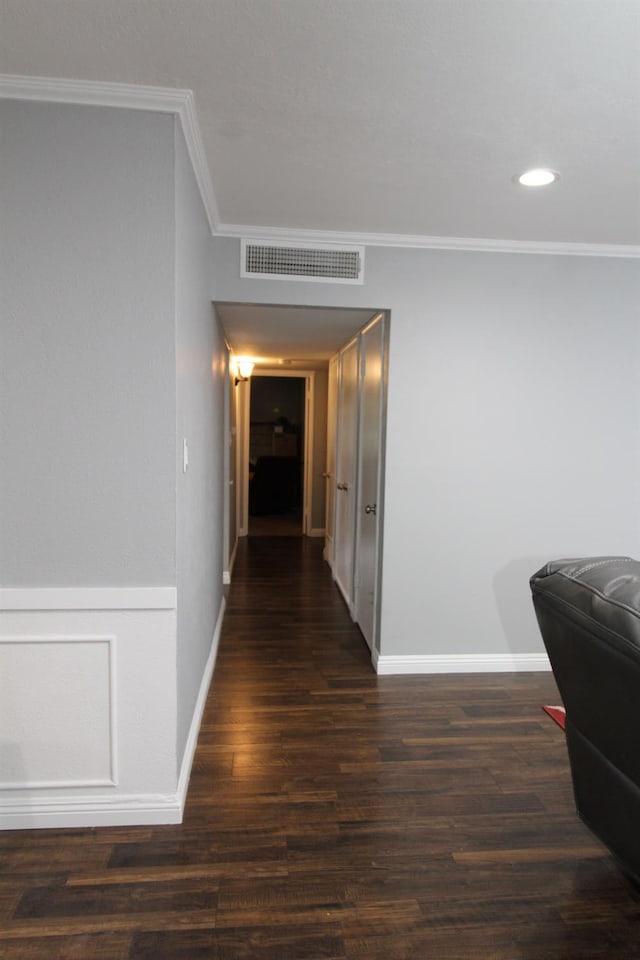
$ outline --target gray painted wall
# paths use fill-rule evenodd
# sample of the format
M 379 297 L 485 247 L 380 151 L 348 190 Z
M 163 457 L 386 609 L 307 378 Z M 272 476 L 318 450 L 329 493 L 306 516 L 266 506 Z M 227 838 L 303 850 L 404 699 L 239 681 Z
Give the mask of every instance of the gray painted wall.
M 223 502 L 224 437 L 223 428 L 224 392 L 227 387 L 225 347 L 221 329 L 209 296 L 211 243 L 209 229 L 180 126 L 176 123 L 175 176 L 176 180 L 176 361 L 177 428 L 176 433 L 177 557 L 178 614 L 177 619 L 177 674 L 178 696 L 177 757 L 180 766 L 222 598 Z M 183 471 L 183 438 L 188 441 L 189 461 L 187 472 Z
M 0 582 L 5 586 L 76 586 L 165 585 L 175 582 L 175 394 L 168 386 L 175 378 L 173 286 L 174 252 L 173 213 L 173 119 L 169 116 L 111 109 L 1 100 L 0 283 L 2 302 L 0 337 L 1 478 L 0 499 Z
M 434 251 L 371 247 L 366 250 L 366 279 L 363 287 L 239 278 L 239 240 L 214 240 L 213 289 L 218 300 L 265 303 L 379 308 L 391 310 L 381 635 L 381 655 L 531 653 L 543 650 L 529 599 L 528 578 L 545 560 L 558 556 L 624 553 L 640 556 L 640 497 L 638 493 L 640 446 L 640 324 L 640 271 L 636 260 L 538 255 Z
M 640 419 L 638 383 L 640 276 L 637 261 L 607 259 L 368 248 L 364 287 L 239 279 L 239 240 L 212 240 L 208 292 L 203 291 L 203 230 L 181 146 L 174 152 L 172 117 L 116 110 L 2 101 L 2 328 L 0 394 L 3 409 L 0 573 L 6 586 L 142 585 L 175 583 L 177 545 L 183 602 L 189 597 L 187 535 L 207 483 L 214 499 L 194 554 L 202 560 L 215 535 L 222 402 L 217 377 L 198 366 L 193 387 L 176 387 L 176 342 L 178 381 L 183 377 L 193 345 L 206 343 L 211 361 L 220 354 L 220 332 L 203 333 L 208 300 L 379 308 L 391 313 L 386 497 L 381 654 L 533 652 L 541 647 L 528 596 L 527 576 L 552 556 L 617 552 L 640 555 L 638 477 Z M 205 604 L 179 626 L 181 634 L 179 746 L 184 743 L 213 611 Z M 176 534 L 176 469 L 180 469 L 182 435 L 190 440 L 193 466 L 208 451 L 215 460 L 180 479 L 180 532 Z M 209 409 L 214 418 L 210 447 L 199 433 Z

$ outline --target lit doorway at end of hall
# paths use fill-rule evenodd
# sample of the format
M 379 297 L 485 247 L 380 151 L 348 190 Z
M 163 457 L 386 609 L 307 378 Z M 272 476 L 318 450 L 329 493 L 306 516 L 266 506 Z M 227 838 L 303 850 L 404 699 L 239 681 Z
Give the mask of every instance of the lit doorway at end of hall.
M 249 448 L 249 536 L 302 536 L 303 524 L 305 389 L 305 377 L 253 376 L 251 384 Z

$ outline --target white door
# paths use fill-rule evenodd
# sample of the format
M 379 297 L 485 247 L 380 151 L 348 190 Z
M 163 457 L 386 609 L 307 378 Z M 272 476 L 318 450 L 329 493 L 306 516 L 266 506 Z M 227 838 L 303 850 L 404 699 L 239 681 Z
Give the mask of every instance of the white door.
M 338 390 L 338 356 L 333 356 L 329 362 L 328 377 L 327 436 L 326 469 L 324 473 L 325 483 L 325 542 L 324 557 L 333 571 L 334 565 L 334 547 L 336 464 L 336 449 Z
M 378 551 L 381 505 L 380 463 L 381 459 L 383 396 L 384 386 L 384 319 L 380 314 L 361 333 L 361 374 L 358 461 L 359 494 L 357 500 L 355 596 L 355 618 L 371 650 L 376 646 L 376 618 L 378 570 Z
M 353 592 L 355 545 L 355 514 L 358 420 L 358 338 L 356 338 L 340 352 L 338 404 L 338 427 L 336 463 L 334 553 L 334 577 L 353 616 Z

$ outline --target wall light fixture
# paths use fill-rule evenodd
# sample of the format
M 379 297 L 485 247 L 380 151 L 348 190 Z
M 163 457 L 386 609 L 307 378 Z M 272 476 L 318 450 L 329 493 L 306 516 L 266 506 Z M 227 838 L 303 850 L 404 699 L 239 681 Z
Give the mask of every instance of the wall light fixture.
M 235 381 L 236 386 L 241 382 L 245 382 L 250 379 L 255 363 L 252 359 L 244 357 L 238 357 L 235 361 L 236 374 Z

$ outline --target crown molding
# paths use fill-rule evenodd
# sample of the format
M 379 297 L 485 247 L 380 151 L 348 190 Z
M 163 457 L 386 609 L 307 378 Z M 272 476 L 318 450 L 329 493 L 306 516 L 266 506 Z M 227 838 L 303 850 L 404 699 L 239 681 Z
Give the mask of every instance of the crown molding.
M 640 258 L 640 245 L 600 244 L 482 238 L 473 238 L 315 230 L 221 223 L 196 112 L 193 92 L 189 90 L 108 82 L 35 77 L 0 74 L 0 98 L 112 107 L 169 113 L 179 118 L 212 235 L 223 237 L 250 237 L 257 240 L 285 241 L 289 243 L 322 243 L 497 253 L 517 253 L 620 258 Z
M 0 98 L 120 108 L 174 114 L 180 121 L 188 152 L 212 234 L 218 234 L 218 212 L 196 112 L 193 92 L 188 90 L 107 82 L 9 75 L 0 75 Z
M 329 243 L 353 245 L 498 253 L 514 253 L 627 258 L 640 258 L 640 246 L 616 244 L 595 244 L 543 241 L 527 241 L 485 238 L 466 238 L 375 233 L 337 232 L 236 224 L 219 223 L 215 232 L 218 237 L 249 238 L 253 240 L 307 244 L 312 243 L 325 244 Z

